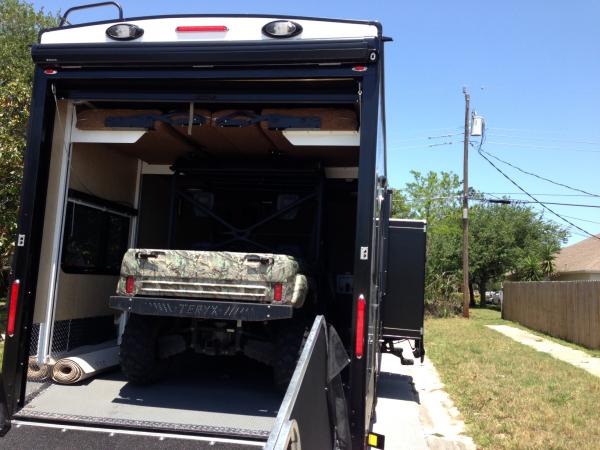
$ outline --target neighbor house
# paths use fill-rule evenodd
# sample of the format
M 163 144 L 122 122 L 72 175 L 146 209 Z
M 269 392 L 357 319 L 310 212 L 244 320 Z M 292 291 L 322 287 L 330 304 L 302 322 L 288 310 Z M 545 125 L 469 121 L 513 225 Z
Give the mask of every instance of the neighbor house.
M 591 237 L 572 245 L 562 248 L 554 261 L 556 274 L 553 280 L 560 281 L 585 280 L 600 280 L 600 233 L 594 237 Z

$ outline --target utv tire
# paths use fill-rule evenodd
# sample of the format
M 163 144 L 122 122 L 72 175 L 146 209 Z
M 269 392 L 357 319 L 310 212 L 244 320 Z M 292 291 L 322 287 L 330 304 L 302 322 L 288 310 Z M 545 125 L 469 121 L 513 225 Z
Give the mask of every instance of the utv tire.
M 151 384 L 163 378 L 166 374 L 168 367 L 169 359 L 160 359 L 158 355 L 158 340 L 162 327 L 163 322 L 160 318 L 131 314 L 124 330 L 120 347 L 120 362 L 122 370 L 128 381 L 134 384 L 143 385 Z
M 276 330 L 275 345 L 275 359 L 273 367 L 274 382 L 278 390 L 282 392 L 286 392 L 297 364 L 299 356 L 306 340 L 307 328 L 304 321 L 296 321 L 292 319 L 289 321 L 287 320 L 279 324 Z

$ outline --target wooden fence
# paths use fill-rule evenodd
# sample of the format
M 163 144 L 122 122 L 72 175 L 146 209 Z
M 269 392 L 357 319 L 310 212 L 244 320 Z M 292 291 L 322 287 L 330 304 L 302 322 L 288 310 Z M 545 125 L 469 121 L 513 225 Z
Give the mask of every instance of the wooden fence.
M 514 321 L 534 330 L 594 349 L 600 349 L 600 281 L 546 281 L 542 282 L 508 282 L 504 283 L 502 314 L 503 319 Z

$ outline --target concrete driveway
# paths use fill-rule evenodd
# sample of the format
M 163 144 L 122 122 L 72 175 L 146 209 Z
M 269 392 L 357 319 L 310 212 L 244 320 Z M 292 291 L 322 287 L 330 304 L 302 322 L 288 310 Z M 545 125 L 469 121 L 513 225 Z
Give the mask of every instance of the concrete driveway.
M 386 353 L 383 357 L 378 387 L 377 420 L 373 427 L 373 432 L 385 435 L 386 440 L 385 445 L 386 450 L 423 450 L 428 449 L 451 450 L 475 450 L 476 447 L 471 438 L 465 435 L 465 427 L 458 410 L 446 393 L 435 368 L 427 357 L 423 363 L 416 359 L 414 366 L 401 366 L 399 358 Z M 404 350 L 404 355 L 408 357 L 412 354 L 406 341 L 401 346 Z

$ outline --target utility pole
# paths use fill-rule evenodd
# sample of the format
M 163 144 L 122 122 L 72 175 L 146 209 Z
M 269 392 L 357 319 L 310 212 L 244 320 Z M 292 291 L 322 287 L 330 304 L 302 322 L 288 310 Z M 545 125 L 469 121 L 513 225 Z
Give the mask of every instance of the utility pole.
M 463 93 L 465 97 L 465 113 L 464 136 L 463 176 L 463 211 L 462 215 L 463 233 L 463 317 L 469 318 L 470 291 L 469 282 L 469 261 L 468 222 L 468 170 L 468 150 L 470 133 L 469 132 L 469 120 L 470 96 L 467 88 L 463 86 Z

